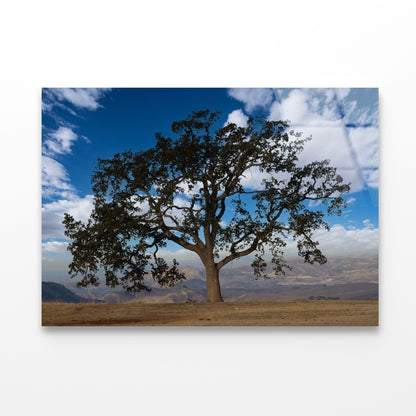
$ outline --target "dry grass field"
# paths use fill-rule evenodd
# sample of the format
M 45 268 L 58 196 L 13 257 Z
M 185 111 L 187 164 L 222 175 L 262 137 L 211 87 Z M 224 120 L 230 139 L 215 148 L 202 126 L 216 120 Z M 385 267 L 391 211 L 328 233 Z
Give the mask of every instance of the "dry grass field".
M 246 302 L 228 302 L 217 304 L 195 303 L 171 303 L 145 304 L 136 302 L 116 304 L 89 304 L 55 303 L 43 302 L 42 307 L 42 326 L 49 326 L 378 326 L 378 301 L 323 300 L 313 301 Z

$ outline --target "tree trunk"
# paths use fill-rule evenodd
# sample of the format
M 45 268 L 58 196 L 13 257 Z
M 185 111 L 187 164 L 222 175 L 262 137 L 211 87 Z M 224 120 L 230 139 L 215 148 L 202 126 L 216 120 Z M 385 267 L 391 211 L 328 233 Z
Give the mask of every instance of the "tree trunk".
M 222 299 L 219 278 L 219 273 L 216 266 L 214 262 L 209 262 L 211 263 L 206 265 L 206 273 L 207 295 L 207 303 L 223 302 L 223 297 Z

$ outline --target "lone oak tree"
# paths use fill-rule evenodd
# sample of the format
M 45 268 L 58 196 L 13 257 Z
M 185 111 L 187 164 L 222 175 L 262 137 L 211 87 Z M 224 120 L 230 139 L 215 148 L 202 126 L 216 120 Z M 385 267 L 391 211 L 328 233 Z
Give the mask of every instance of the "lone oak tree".
M 135 153 L 127 151 L 107 160 L 100 160 L 92 178 L 94 197 L 94 209 L 86 225 L 65 214 L 65 233 L 72 241 L 68 248 L 74 257 L 69 267 L 71 276 L 82 275 L 79 286 L 98 285 L 98 270 L 103 269 L 107 285 L 113 287 L 120 285 L 128 291 L 150 290 L 144 280 L 146 273 L 162 286 L 173 286 L 185 278 L 174 258 L 171 266 L 157 253 L 169 240 L 198 255 L 206 269 L 207 302 L 223 302 L 218 275 L 221 268 L 235 259 L 254 253 L 253 269 L 257 277 L 266 275 L 265 249 L 269 248 L 275 275 L 283 273 L 284 262 L 282 249 L 289 235 L 297 240 L 298 253 L 308 263 L 325 263 L 326 259 L 312 238 L 313 231 L 323 227 L 329 229 L 322 211 L 309 209 L 309 201 L 322 201 L 328 214 L 341 214 L 341 208 L 346 206 L 341 194 L 349 191 L 349 187 L 330 165 L 328 159 L 299 166 L 298 157 L 306 140 L 299 134 L 289 130 L 288 122 L 267 120 L 263 117 L 249 118 L 245 128 L 230 123 L 212 133 L 219 114 L 205 110 L 191 113 L 185 120 L 172 123 L 172 131 L 177 137 L 176 141 L 156 133 L 156 145 L 151 149 Z M 261 190 L 245 186 L 245 176 L 252 173 L 263 176 Z M 229 217 L 227 224 L 223 219 L 225 213 Z

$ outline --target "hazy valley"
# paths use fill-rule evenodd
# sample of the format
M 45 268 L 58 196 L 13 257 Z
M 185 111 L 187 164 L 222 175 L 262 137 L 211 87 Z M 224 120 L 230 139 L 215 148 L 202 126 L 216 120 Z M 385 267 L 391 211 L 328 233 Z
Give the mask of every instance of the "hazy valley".
M 222 293 L 225 301 L 265 301 L 288 300 L 321 299 L 345 299 L 356 300 L 369 299 L 374 300 L 378 299 L 378 256 L 351 256 L 345 257 L 329 258 L 326 265 L 315 265 L 305 264 L 300 258 L 291 258 L 286 261 L 292 270 L 286 269 L 285 276 L 255 279 L 251 266 L 247 265 L 228 267 L 221 270 L 221 281 Z M 43 290 L 43 300 L 48 301 L 59 300 L 67 302 L 94 302 L 117 303 L 133 301 L 148 303 L 197 302 L 204 302 L 206 294 L 204 270 L 196 267 L 180 266 L 187 278 L 183 284 L 174 288 L 160 288 L 155 283 L 148 281 L 152 288 L 151 293 L 143 292 L 134 295 L 126 293 L 119 288 L 115 289 L 110 289 L 104 286 L 85 288 L 76 288 L 76 282 L 70 280 L 63 285 L 73 293 L 81 299 L 79 299 L 57 292 L 53 296 L 50 292 L 58 288 L 50 286 Z

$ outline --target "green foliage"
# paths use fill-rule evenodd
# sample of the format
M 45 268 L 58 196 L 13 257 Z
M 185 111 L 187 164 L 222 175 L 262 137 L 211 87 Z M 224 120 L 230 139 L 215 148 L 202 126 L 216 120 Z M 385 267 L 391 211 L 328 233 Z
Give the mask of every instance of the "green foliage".
M 264 258 L 266 247 L 271 251 L 275 274 L 283 273 L 282 249 L 288 236 L 297 240 L 299 254 L 309 263 L 325 263 L 326 259 L 311 236 L 315 230 L 330 227 L 323 220 L 324 212 L 309 210 L 309 201 L 323 201 L 328 214 L 339 214 L 345 205 L 342 195 L 350 189 L 326 160 L 298 167 L 298 156 L 307 140 L 289 129 L 288 123 L 281 121 L 271 121 L 261 117 L 248 119 L 247 128 L 229 124 L 213 132 L 213 127 L 219 114 L 206 110 L 191 113 L 184 121 L 172 123 L 172 132 L 178 137 L 174 140 L 156 133 L 156 146 L 148 150 L 135 153 L 130 150 L 106 160 L 100 160 L 92 178 L 95 207 L 90 219 L 85 225 L 65 213 L 66 236 L 72 240 L 69 249 L 74 257 L 69 269 L 72 276 L 81 275 L 79 285 L 98 284 L 97 272 L 103 268 L 107 286 L 121 285 L 128 291 L 150 290 L 144 283 L 144 275 L 147 271 L 161 286 L 171 286 L 186 277 L 178 271 L 176 259 L 171 266 L 158 256 L 159 249 L 165 247 L 168 240 L 196 253 L 206 267 L 214 265 L 217 271 L 232 260 L 255 253 L 253 265 L 255 276 L 264 276 L 266 266 Z M 253 168 L 266 175 L 262 190 L 249 190 L 242 185 L 242 178 Z M 222 218 L 229 209 L 234 215 L 227 225 Z M 255 211 L 247 209 L 248 198 L 253 200 L 256 206 Z

